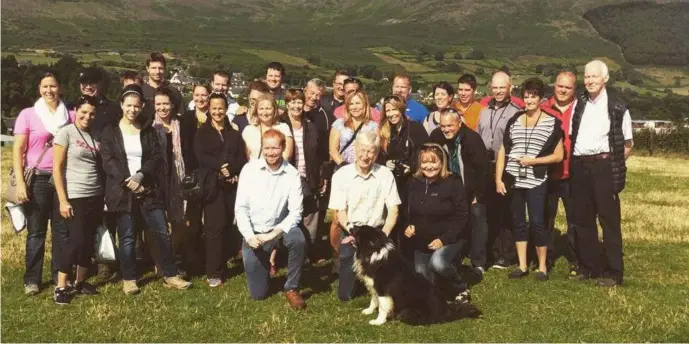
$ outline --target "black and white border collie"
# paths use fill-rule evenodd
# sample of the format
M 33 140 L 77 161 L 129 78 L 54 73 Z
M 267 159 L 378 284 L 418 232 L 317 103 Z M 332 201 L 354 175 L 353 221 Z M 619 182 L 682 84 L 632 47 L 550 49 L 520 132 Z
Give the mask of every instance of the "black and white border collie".
M 366 287 L 371 295 L 370 306 L 361 312 L 370 316 L 378 308 L 378 317 L 368 323 L 372 325 L 381 325 L 385 323 L 389 316 L 393 316 L 404 323 L 412 325 L 430 324 L 449 321 L 450 309 L 446 301 L 434 286 L 421 275 L 416 273 L 412 265 L 403 258 L 391 240 L 381 230 L 367 226 L 356 226 L 349 231 L 355 237 L 356 253 L 353 268 L 358 277 Z

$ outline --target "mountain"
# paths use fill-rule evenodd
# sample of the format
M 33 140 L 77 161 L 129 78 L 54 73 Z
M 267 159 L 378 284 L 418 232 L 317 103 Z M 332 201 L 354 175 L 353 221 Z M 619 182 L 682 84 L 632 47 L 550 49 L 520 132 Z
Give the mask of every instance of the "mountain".
M 689 66 L 689 2 L 671 2 L 665 3 L 633 2 L 599 7 L 588 11 L 584 14 L 584 18 L 590 21 L 602 36 L 614 41 L 620 45 L 628 62 L 635 64 L 649 64 Z
M 363 48 L 386 46 L 409 51 L 424 46 L 434 49 L 481 50 L 488 56 L 516 57 L 521 55 L 570 56 L 606 56 L 618 58 L 620 54 L 618 47 L 600 37 L 581 15 L 596 4 L 619 3 L 613 0 L 485 0 L 446 1 L 442 0 L 313 0 L 180 0 L 176 1 L 160 0 L 4 0 L 2 10 L 3 48 L 55 48 L 61 50 L 116 49 L 166 50 L 177 52 L 216 52 L 244 54 L 236 48 L 274 49 L 299 56 L 317 54 L 327 60 L 346 60 L 352 63 L 366 63 L 377 59 Z
M 624 30 L 616 29 L 617 25 L 606 22 L 607 18 L 625 18 L 613 14 L 625 7 L 609 6 L 605 12 L 597 11 L 600 6 L 631 3 L 625 0 L 457 0 L 207 0 L 4 0 L 2 5 L 2 50 L 28 48 L 49 48 L 69 52 L 96 50 L 138 51 L 161 50 L 184 54 L 221 55 L 235 61 L 256 59 L 247 49 L 271 49 L 304 58 L 316 56 L 324 64 L 384 64 L 369 48 L 388 47 L 411 54 L 421 50 L 467 53 L 478 49 L 489 57 L 515 58 L 528 55 L 587 58 L 597 56 L 606 56 L 618 61 L 623 60 L 618 42 L 638 56 L 638 49 L 629 46 L 627 37 L 652 26 L 654 32 L 662 32 L 666 26 L 684 27 L 673 22 L 687 17 L 673 16 L 671 22 L 637 20 L 623 23 Z M 636 48 L 647 41 L 658 46 L 657 35 L 635 35 Z M 643 12 L 635 11 L 635 18 L 643 18 Z M 593 27 L 604 30 L 604 39 Z M 654 1 L 662 5 L 668 1 Z

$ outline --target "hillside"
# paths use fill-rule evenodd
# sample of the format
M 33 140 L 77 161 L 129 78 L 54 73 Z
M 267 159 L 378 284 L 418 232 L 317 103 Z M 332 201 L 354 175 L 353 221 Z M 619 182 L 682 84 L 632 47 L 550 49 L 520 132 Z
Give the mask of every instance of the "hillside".
M 584 18 L 590 21 L 601 35 L 619 44 L 627 61 L 634 64 L 648 64 L 689 66 L 689 3 L 673 3 L 657 4 L 646 2 L 636 2 L 598 7 L 585 13 Z
M 592 6 L 622 2 L 618 0 L 555 0 L 546 2 L 539 0 L 518 0 L 490 1 L 468 0 L 448 2 L 441 0 L 380 0 L 373 2 L 366 0 L 326 0 L 320 1 L 290 0 L 83 0 L 79 1 L 43 0 L 4 0 L 2 6 L 3 50 L 22 48 L 55 48 L 61 51 L 103 50 L 165 50 L 185 54 L 221 54 L 231 60 L 251 60 L 254 56 L 237 48 L 272 49 L 303 57 L 317 55 L 323 63 L 385 64 L 365 48 L 387 46 L 409 51 L 423 47 L 464 52 L 479 50 L 488 56 L 515 57 L 526 55 L 569 57 L 607 56 L 619 60 L 620 52 L 616 45 L 601 38 L 581 15 Z

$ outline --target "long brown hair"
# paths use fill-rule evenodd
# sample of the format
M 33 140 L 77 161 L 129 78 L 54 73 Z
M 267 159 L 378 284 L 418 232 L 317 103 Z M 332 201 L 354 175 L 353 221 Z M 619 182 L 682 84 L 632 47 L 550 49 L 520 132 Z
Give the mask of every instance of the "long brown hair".
M 452 172 L 448 169 L 448 165 L 447 156 L 441 146 L 435 143 L 425 143 L 422 147 L 418 155 L 418 167 L 416 171 L 413 176 L 418 179 L 425 178 L 422 171 L 421 167 L 424 156 L 432 155 L 436 159 L 440 159 L 441 163 L 441 168 L 439 174 L 439 179 L 444 179 L 452 175 Z
M 383 151 L 387 152 L 387 148 L 390 141 L 392 129 L 392 124 L 386 114 L 386 105 L 390 104 L 400 111 L 400 125 L 402 125 L 406 119 L 406 101 L 400 97 L 395 95 L 393 95 L 384 97 L 381 109 L 382 115 L 380 135 L 382 140 L 382 147 Z
M 345 126 L 349 127 L 353 130 L 357 129 L 353 127 L 353 121 L 349 111 L 349 107 L 354 97 L 359 97 L 363 103 L 364 111 L 364 115 L 362 121 L 362 125 L 370 121 L 371 119 L 371 112 L 369 104 L 369 100 L 366 93 L 360 90 L 359 90 L 346 95 L 344 105 L 344 122 Z

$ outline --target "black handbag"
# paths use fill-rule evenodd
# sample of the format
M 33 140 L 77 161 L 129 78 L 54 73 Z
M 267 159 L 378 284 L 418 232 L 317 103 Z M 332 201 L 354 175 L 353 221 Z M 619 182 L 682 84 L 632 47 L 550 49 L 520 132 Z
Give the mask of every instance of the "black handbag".
M 189 201 L 194 200 L 200 200 L 202 192 L 201 187 L 198 182 L 198 179 L 193 172 L 184 176 L 181 182 L 181 195 L 182 199 Z
M 331 180 L 332 176 L 341 166 L 336 164 L 334 161 L 330 160 L 324 164 L 321 169 L 321 175 L 324 179 Z M 342 154 L 354 141 L 357 135 L 363 126 L 363 122 L 354 132 L 352 137 L 348 140 L 344 146 L 340 148 L 339 153 Z

